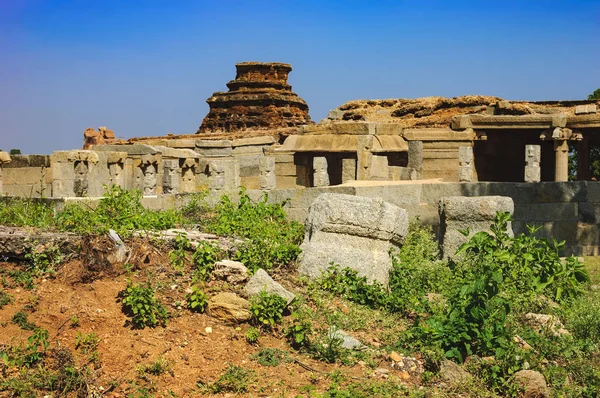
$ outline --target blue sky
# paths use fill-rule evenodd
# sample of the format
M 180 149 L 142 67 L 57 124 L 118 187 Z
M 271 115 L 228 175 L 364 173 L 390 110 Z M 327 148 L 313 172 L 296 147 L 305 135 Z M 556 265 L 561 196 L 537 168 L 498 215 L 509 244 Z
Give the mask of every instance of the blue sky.
M 373 98 L 409 98 L 434 95 L 455 96 L 470 94 L 494 95 L 514 100 L 583 99 L 600 85 L 600 1 L 510 1 L 398 1 L 115 1 L 50 1 L 0 0 L 0 149 L 20 148 L 25 153 L 50 153 L 54 150 L 80 148 L 85 127 L 109 126 L 120 137 L 194 133 L 208 110 L 205 100 L 215 91 L 226 91 L 225 83 L 234 78 L 236 61 L 290 62 L 294 68 L 289 78 L 294 90 L 309 103 L 311 118 L 317 122 L 330 110 L 349 100 Z

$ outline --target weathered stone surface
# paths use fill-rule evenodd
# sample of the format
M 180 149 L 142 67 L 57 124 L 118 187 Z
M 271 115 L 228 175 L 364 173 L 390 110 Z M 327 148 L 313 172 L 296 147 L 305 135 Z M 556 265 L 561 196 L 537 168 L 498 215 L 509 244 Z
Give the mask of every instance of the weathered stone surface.
M 97 131 L 92 128 L 87 128 L 84 132 L 84 142 L 83 149 L 88 149 L 94 145 L 98 145 L 111 144 L 116 141 L 114 131 L 111 130 L 105 127 L 99 127 Z
M 247 321 L 251 318 L 250 303 L 246 300 L 233 293 L 225 292 L 216 295 L 209 300 L 208 307 L 208 311 L 209 315 L 218 319 L 228 322 L 238 323 Z
M 345 331 L 331 327 L 328 332 L 330 338 L 334 339 L 333 338 L 341 340 L 341 346 L 346 349 L 351 350 L 362 350 L 368 348 L 358 340 L 345 332 Z
M 263 290 L 270 294 L 274 294 L 285 299 L 288 305 L 295 299 L 295 295 L 287 290 L 280 284 L 272 279 L 264 269 L 258 269 L 244 288 L 245 293 L 250 297 L 257 295 Z
M 237 261 L 227 260 L 223 260 L 215 263 L 213 269 L 211 276 L 216 279 L 225 280 L 229 283 L 233 284 L 237 284 L 242 283 L 248 280 L 248 276 L 249 274 L 248 270 L 243 263 Z
M 16 259 L 23 259 L 25 255 L 41 247 L 46 247 L 50 245 L 54 245 L 58 247 L 63 255 L 68 255 L 76 252 L 81 241 L 81 236 L 75 234 L 62 232 L 48 232 L 38 231 L 32 232 L 31 230 L 17 227 L 10 227 L 0 226 L 0 257 L 6 257 Z
M 10 163 L 11 161 L 11 157 L 9 153 L 4 151 L 0 151 L 0 165 L 4 164 L 5 163 Z
M 271 190 L 276 188 L 275 157 L 261 157 L 259 160 L 260 185 L 260 189 L 265 190 Z
M 316 187 L 320 187 L 329 186 L 330 182 L 328 172 L 328 165 L 326 157 L 315 157 L 313 160 L 313 185 Z
M 597 112 L 597 106 L 594 104 L 590 104 L 586 105 L 577 105 L 575 108 L 575 115 L 595 113 Z
M 277 63 L 244 62 L 236 64 L 237 73 L 236 79 L 228 83 L 229 92 L 216 92 L 207 100 L 210 110 L 199 128 L 198 133 L 223 132 L 234 132 L 249 129 L 260 129 L 290 127 L 311 123 L 306 102 L 293 92 L 291 87 L 287 82 L 288 74 L 292 69 L 289 64 Z
M 442 380 L 448 383 L 453 384 L 465 382 L 473 378 L 471 374 L 470 374 L 459 365 L 454 362 L 445 359 L 440 362 L 440 369 L 439 373 Z
M 473 159 L 474 159 L 473 152 L 473 148 L 470 146 L 466 147 L 459 147 L 459 163 L 458 176 L 460 182 L 472 182 L 474 178 L 474 174 Z
M 513 200 L 509 197 L 493 196 L 469 197 L 456 196 L 452 197 L 443 197 L 440 201 L 439 206 L 441 235 L 441 245 L 444 258 L 453 256 L 461 245 L 466 242 L 468 238 L 458 231 L 469 228 L 471 236 L 480 231 L 489 231 L 489 228 L 497 212 L 508 212 L 512 215 L 514 211 L 514 205 Z M 509 234 L 512 234 L 512 227 L 509 222 Z
M 544 376 L 539 372 L 531 370 L 521 370 L 514 374 L 514 382 L 523 393 L 522 398 L 545 398 L 550 397 L 550 392 L 546 384 Z
M 393 246 L 398 246 L 408 230 L 408 217 L 406 211 L 394 205 L 377 198 L 367 198 L 341 194 L 325 193 L 317 197 L 310 207 L 305 226 L 305 238 L 301 246 L 302 252 L 299 258 L 299 273 L 316 279 L 330 266 L 330 262 L 357 270 L 359 275 L 367 277 L 371 281 L 377 281 L 387 286 L 391 260 L 388 252 Z
M 534 329 L 538 332 L 547 331 L 555 336 L 568 335 L 569 331 L 565 329 L 562 323 L 559 318 L 553 315 L 530 313 L 525 314 L 525 322 Z

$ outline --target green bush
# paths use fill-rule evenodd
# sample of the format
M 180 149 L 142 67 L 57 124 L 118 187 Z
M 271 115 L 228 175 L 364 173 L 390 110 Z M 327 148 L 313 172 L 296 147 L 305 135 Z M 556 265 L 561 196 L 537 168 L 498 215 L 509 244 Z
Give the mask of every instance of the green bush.
M 280 349 L 274 348 L 261 348 L 258 353 L 252 356 L 251 358 L 257 361 L 261 365 L 266 366 L 270 366 L 274 367 L 280 364 L 282 360 L 285 361 L 289 359 L 289 356 L 287 352 Z
M 1 309 L 5 306 L 13 302 L 14 299 L 13 296 L 3 290 L 0 290 L 0 309 Z
M 246 341 L 250 344 L 256 344 L 258 341 L 260 337 L 260 330 L 254 327 L 250 327 L 247 331 L 245 335 Z
M 121 293 L 123 309 L 126 314 L 132 318 L 132 323 L 135 328 L 155 327 L 159 325 L 166 325 L 168 314 L 164 306 L 154 297 L 155 293 L 154 290 L 150 284 L 143 285 L 129 282 L 125 290 Z
M 264 327 L 271 327 L 282 321 L 283 313 L 287 307 L 287 303 L 285 299 L 274 294 L 270 294 L 262 290 L 258 295 L 254 296 L 250 299 L 250 311 L 255 321 Z
M 208 304 L 208 297 L 200 287 L 194 286 L 191 292 L 186 296 L 186 300 L 188 305 L 188 307 L 191 311 L 198 312 L 204 312 Z
M 183 271 L 187 257 L 187 251 L 191 249 L 191 244 L 189 240 L 184 233 L 177 234 L 173 243 L 173 249 L 168 252 L 169 260 L 171 264 L 176 271 Z
M 208 386 L 204 385 L 204 383 L 200 381 L 198 383 L 199 386 L 206 390 L 213 393 L 230 392 L 238 394 L 247 392 L 250 386 L 250 384 L 254 382 L 256 376 L 253 370 L 248 369 L 235 365 L 230 365 L 224 373 L 219 378 L 216 382 Z
M 201 281 L 205 281 L 209 279 L 211 273 L 216 262 L 224 258 L 225 254 L 222 249 L 215 244 L 205 241 L 200 241 L 192 257 L 195 268 L 194 276 Z
M 208 223 L 207 227 L 211 232 L 222 235 L 239 237 L 247 240 L 245 244 L 241 245 L 234 259 L 243 262 L 250 271 L 254 272 L 259 268 L 267 269 L 286 265 L 295 259 L 300 252 L 299 245 L 303 236 L 303 226 L 297 222 L 289 221 L 283 209 L 285 202 L 280 204 L 273 204 L 267 203 L 269 197 L 265 194 L 259 201 L 255 202 L 242 189 L 239 203 L 234 203 L 224 195 L 214 209 L 215 216 Z
M 284 330 L 285 337 L 291 346 L 296 349 L 306 348 L 310 346 L 310 337 L 312 333 L 312 322 L 301 312 L 294 312 L 292 315 L 292 322 Z
M 26 226 L 42 228 L 48 228 L 54 224 L 54 209 L 52 205 L 41 200 L 31 199 L 5 198 L 0 198 L 0 225 L 13 226 Z
M 57 266 L 61 264 L 64 259 L 59 247 L 55 244 L 50 244 L 25 254 L 25 260 L 27 260 L 27 270 L 31 272 L 35 275 L 55 275 Z

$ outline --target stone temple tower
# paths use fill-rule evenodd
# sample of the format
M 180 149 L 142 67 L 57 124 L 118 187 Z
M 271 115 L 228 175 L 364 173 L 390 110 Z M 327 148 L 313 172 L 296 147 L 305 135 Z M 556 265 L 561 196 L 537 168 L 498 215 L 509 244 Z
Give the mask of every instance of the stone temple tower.
M 249 129 L 272 129 L 290 127 L 311 123 L 306 102 L 292 91 L 292 87 L 287 83 L 288 75 L 292 69 L 290 64 L 280 63 L 243 62 L 236 64 L 236 78 L 227 84 L 229 92 L 215 92 L 207 101 L 211 110 L 204 119 L 197 133 L 201 134 L 215 132 L 238 132 Z

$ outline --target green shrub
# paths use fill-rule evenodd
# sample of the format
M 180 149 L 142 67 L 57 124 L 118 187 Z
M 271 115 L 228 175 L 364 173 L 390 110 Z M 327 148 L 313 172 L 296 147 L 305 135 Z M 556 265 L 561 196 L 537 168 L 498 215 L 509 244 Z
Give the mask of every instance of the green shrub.
M 75 348 L 79 350 L 84 354 L 90 354 L 94 352 L 97 348 L 100 342 L 100 338 L 98 337 L 96 333 L 83 334 L 79 331 L 76 336 Z
M 154 297 L 155 293 L 154 290 L 150 284 L 143 285 L 129 282 L 127 287 L 122 293 L 122 304 L 125 313 L 132 318 L 132 323 L 135 328 L 155 327 L 159 325 L 166 325 L 168 314 L 164 306 Z
M 264 327 L 271 327 L 282 320 L 283 313 L 287 307 L 287 303 L 285 299 L 274 294 L 270 294 L 262 290 L 258 295 L 254 296 L 250 299 L 250 311 L 253 317 L 258 323 Z
M 261 348 L 258 353 L 252 356 L 251 358 L 257 361 L 260 365 L 265 366 L 269 366 L 273 367 L 279 365 L 283 359 L 283 361 L 288 360 L 289 356 L 287 352 L 280 349 L 274 348 Z
M 42 228 L 48 228 L 54 224 L 54 209 L 52 205 L 41 200 L 34 199 L 0 198 L 0 225 L 13 226 L 26 226 Z
M 35 275 L 54 275 L 56 272 L 56 267 L 63 262 L 63 256 L 58 246 L 54 244 L 40 247 L 30 252 L 25 254 L 24 258 L 28 261 L 27 270 L 31 272 Z
M 324 361 L 328 363 L 335 363 L 342 358 L 346 351 L 342 346 L 343 340 L 339 335 L 336 327 L 331 327 L 328 329 L 321 332 L 315 342 L 309 346 L 312 354 L 316 359 Z
M 292 323 L 285 328 L 284 331 L 285 336 L 289 344 L 296 349 L 306 348 L 310 346 L 310 337 L 312 333 L 312 322 L 301 312 L 294 312 L 292 315 Z
M 223 258 L 225 254 L 221 248 L 215 244 L 205 241 L 200 241 L 194 253 L 192 258 L 195 268 L 194 277 L 202 281 L 205 281 L 209 279 L 215 263 Z
M 187 251 L 191 249 L 191 244 L 189 240 L 184 233 L 177 234 L 173 243 L 173 250 L 169 251 L 169 260 L 171 264 L 176 271 L 183 271 L 187 257 Z
M 255 374 L 254 371 L 235 365 L 230 365 L 224 373 L 219 378 L 213 385 L 205 386 L 201 381 L 197 384 L 213 393 L 230 392 L 236 393 L 238 394 L 247 392 L 250 384 L 254 382 L 255 378 Z
M 203 313 L 208 305 L 208 297 L 201 288 L 197 287 L 198 286 L 193 286 L 191 292 L 186 296 L 186 300 L 188 305 L 188 307 L 191 311 Z
M 15 324 L 24 330 L 33 330 L 37 327 L 35 324 L 28 321 L 28 317 L 27 313 L 23 311 L 19 311 L 14 314 L 12 319 L 12 323 Z
M 247 331 L 245 335 L 246 341 L 250 344 L 255 344 L 258 342 L 260 335 L 260 330 L 254 327 L 250 327 Z
M 215 215 L 206 227 L 212 232 L 221 235 L 234 236 L 247 239 L 246 243 L 240 246 L 239 251 L 233 258 L 244 263 L 252 273 L 259 268 L 269 269 L 273 267 L 283 266 L 295 260 L 300 251 L 299 246 L 303 236 L 303 226 L 297 222 L 289 221 L 283 209 L 285 203 L 277 204 L 267 203 L 269 197 L 265 194 L 259 201 L 255 202 L 242 190 L 240 194 L 240 201 L 236 204 L 224 195 L 214 209 Z
M 572 303 L 565 312 L 566 324 L 566 328 L 570 331 L 579 339 L 594 345 L 600 348 L 600 293 L 596 292 L 579 298 Z
M 5 306 L 13 302 L 13 297 L 8 293 L 3 290 L 0 290 L 0 309 L 1 309 Z

